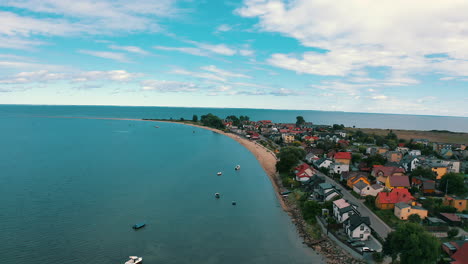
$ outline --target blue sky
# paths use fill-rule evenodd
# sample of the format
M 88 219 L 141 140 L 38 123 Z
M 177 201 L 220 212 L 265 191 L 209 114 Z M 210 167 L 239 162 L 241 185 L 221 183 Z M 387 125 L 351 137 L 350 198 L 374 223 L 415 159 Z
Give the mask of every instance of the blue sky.
M 295 109 L 458 116 L 468 116 L 468 30 L 468 1 L 373 1 L 351 0 L 342 1 L 288 0 L 200 1 L 182 0 L 134 1 L 86 0 L 80 1 L 58 0 L 0 0 L 0 104 L 68 104 L 212 107 L 234 107 L 284 109 Z

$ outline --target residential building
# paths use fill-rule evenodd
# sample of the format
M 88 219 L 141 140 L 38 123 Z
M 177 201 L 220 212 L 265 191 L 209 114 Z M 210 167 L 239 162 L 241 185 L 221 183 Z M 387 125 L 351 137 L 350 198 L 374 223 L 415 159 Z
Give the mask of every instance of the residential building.
M 413 206 L 406 203 L 400 202 L 395 204 L 394 210 L 394 214 L 398 219 L 403 220 L 407 220 L 410 215 L 415 214 L 419 215 L 421 219 L 425 219 L 428 215 L 428 211 L 425 209 L 419 206 Z
M 357 206 L 354 205 L 349 203 L 344 199 L 340 199 L 333 202 L 333 214 L 338 223 L 342 223 L 346 220 L 352 215 L 354 214 L 359 215 L 359 214 L 357 210 Z
M 412 150 L 408 152 L 408 155 L 411 156 L 420 156 L 421 154 L 421 150 Z
M 414 156 L 408 155 L 402 159 L 400 163 L 402 167 L 407 171 L 405 172 L 410 172 L 420 166 L 421 161 L 419 157 L 418 156 Z
M 434 143 L 432 144 L 433 148 L 434 151 L 439 152 L 444 149 L 452 149 L 452 144 L 446 143 Z
M 303 163 L 295 168 L 294 167 L 294 172 L 296 177 L 296 181 L 302 182 L 302 183 L 306 182 L 316 173 L 315 169 L 311 168 L 308 164 L 304 163 Z
M 393 209 L 396 203 L 402 202 L 407 203 L 411 203 L 414 199 L 414 198 L 408 190 L 409 189 L 394 189 L 390 192 L 383 191 L 378 193 L 376 197 L 375 204 L 377 208 L 385 210 L 388 209 Z
M 287 144 L 292 143 L 295 141 L 295 136 L 292 134 L 282 134 L 281 136 L 283 140 L 283 142 Z
M 358 239 L 362 241 L 367 240 L 368 240 L 371 234 L 370 221 L 369 217 L 362 217 L 356 214 L 351 214 L 348 219 L 344 221 L 343 226 L 346 234 L 352 239 Z
M 384 155 L 389 149 L 387 147 L 383 147 L 373 146 L 374 147 L 369 147 L 366 149 L 366 153 L 372 155 L 381 154 L 379 155 Z
M 386 166 L 376 165 L 372 170 L 371 175 L 377 178 L 377 179 L 380 183 L 385 184 L 387 177 L 392 176 L 403 176 L 405 172 L 403 168 L 391 166 Z
M 456 208 L 458 212 L 463 212 L 461 211 L 467 210 L 467 198 L 459 197 L 452 195 L 446 195 L 443 200 L 443 205 L 450 206 Z
M 330 167 L 330 171 L 332 171 L 337 174 L 341 174 L 340 173 L 349 171 L 349 166 L 351 165 L 347 164 L 337 163 L 333 163 Z
M 458 215 L 451 213 L 440 213 L 440 218 L 449 224 L 449 225 L 454 226 L 461 226 L 462 222 L 460 217 Z
M 400 152 L 396 151 L 387 151 L 385 154 L 385 156 L 389 162 L 394 162 L 398 163 L 402 160 L 403 156 L 404 155 Z
M 339 190 L 334 186 L 328 183 L 321 183 L 317 185 L 319 186 L 314 190 L 314 195 L 317 200 L 322 201 L 329 201 L 341 196 L 341 194 Z
M 412 139 L 412 143 L 415 144 L 421 144 L 425 146 L 427 146 L 429 144 L 429 140 L 427 139 Z
M 454 260 L 450 263 L 453 264 L 468 264 L 468 243 L 464 243 L 462 247 L 455 252 L 451 257 Z
M 468 241 L 464 240 L 459 240 L 457 241 L 452 241 L 443 243 L 442 246 L 443 251 L 447 253 L 450 257 L 451 256 L 459 250 L 462 246 L 468 242 Z
M 435 193 L 435 181 L 433 180 L 428 179 L 418 176 L 414 176 L 416 177 L 412 177 L 411 184 L 412 186 L 416 187 L 420 190 L 425 194 L 430 194 Z
M 334 159 L 335 163 L 345 164 L 349 165 L 351 162 L 352 156 L 350 152 L 339 152 L 334 155 Z
M 325 158 L 321 158 L 323 159 L 320 159 L 315 162 L 314 163 L 317 168 L 330 168 L 331 164 L 332 166 L 333 161 L 331 159 Z
M 378 193 L 383 191 L 384 189 L 384 187 L 382 185 L 378 184 L 373 184 L 373 185 L 357 183 L 357 184 L 354 185 L 353 189 L 355 192 L 361 196 L 377 196 Z
M 368 177 L 370 174 L 366 172 L 356 171 L 350 171 L 346 172 L 343 172 L 340 176 L 340 181 L 346 181 L 347 183 L 348 179 L 349 179 L 353 178 L 357 176 L 362 176 L 368 178 Z
M 355 184 L 361 181 L 362 181 L 368 185 L 370 184 L 370 183 L 369 179 L 365 176 L 361 175 L 357 175 L 357 176 L 350 178 L 348 178 L 347 182 L 347 186 L 351 188 L 353 188 Z
M 391 189 L 397 188 L 398 189 L 406 188 L 410 188 L 409 177 L 407 176 L 390 176 L 386 178 L 385 186 L 386 188 Z

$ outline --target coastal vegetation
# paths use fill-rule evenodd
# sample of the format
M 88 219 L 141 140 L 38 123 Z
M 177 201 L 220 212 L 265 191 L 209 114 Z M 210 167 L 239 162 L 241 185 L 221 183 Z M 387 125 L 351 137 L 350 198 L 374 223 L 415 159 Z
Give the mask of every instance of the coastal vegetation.
M 306 154 L 306 152 L 302 148 L 290 146 L 291 147 L 286 147 L 282 148 L 280 152 L 277 156 L 279 160 L 276 165 L 277 170 L 280 172 L 289 172 L 293 167 L 299 163 L 299 161 L 303 160 Z
M 210 127 L 218 129 L 225 129 L 224 121 L 220 118 L 215 115 L 209 113 L 205 115 L 203 115 L 201 116 L 200 121 L 204 126 Z

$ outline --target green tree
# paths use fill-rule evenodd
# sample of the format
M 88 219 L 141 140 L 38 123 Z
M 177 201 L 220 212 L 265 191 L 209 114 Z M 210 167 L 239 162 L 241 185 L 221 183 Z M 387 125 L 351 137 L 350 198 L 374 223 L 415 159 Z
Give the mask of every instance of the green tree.
M 296 120 L 296 126 L 298 127 L 302 126 L 305 122 L 304 118 L 301 116 L 297 116 L 296 118 L 297 122 Z
M 335 130 L 342 130 L 346 127 L 342 124 L 340 125 L 338 124 L 333 124 L 332 129 Z
M 247 116 L 245 116 L 241 115 L 240 117 L 239 115 L 239 120 L 242 122 L 246 121 L 250 121 L 250 118 Z
M 276 169 L 280 172 L 289 172 L 294 166 L 298 164 L 300 160 L 304 159 L 305 155 L 306 155 L 305 151 L 301 148 L 295 147 L 286 147 L 281 149 L 280 153 L 278 155 L 279 160 L 276 165 Z
M 355 163 L 359 163 L 361 161 L 362 157 L 362 155 L 358 154 L 352 154 L 352 158 L 351 160 L 353 164 Z
M 305 201 L 302 206 L 302 213 L 305 220 L 309 222 L 315 222 L 315 216 L 317 216 L 321 214 L 321 206 L 315 201 Z
M 464 175 L 462 174 L 453 173 L 449 173 L 445 175 L 444 175 L 440 181 L 439 187 L 439 191 L 440 190 L 444 192 L 447 190 L 448 195 L 449 194 L 464 195 L 467 191 L 467 189 L 464 183 Z M 448 188 L 447 189 L 447 184 L 448 184 Z
M 384 165 L 386 163 L 386 159 L 382 155 L 378 154 L 370 156 L 365 160 L 366 162 L 368 167 L 373 167 L 375 165 Z
M 417 176 L 426 178 L 434 180 L 436 179 L 436 175 L 434 171 L 433 172 L 431 168 L 424 168 L 420 166 L 415 169 L 411 171 L 410 175 L 411 177 L 415 177 Z
M 198 122 L 198 116 L 194 114 L 192 118 L 193 123 L 194 122 Z
M 456 228 L 450 228 L 452 229 L 448 230 L 447 234 L 449 238 L 453 238 L 457 236 L 459 232 L 460 231 Z
M 231 116 L 227 116 L 226 119 L 227 121 L 231 121 L 232 122 L 234 126 L 240 127 L 242 123 L 241 124 L 241 120 L 234 115 L 229 115 Z
M 206 115 L 202 115 L 200 120 L 204 126 L 212 127 L 218 129 L 224 129 L 225 127 L 223 120 L 216 116 L 210 113 Z
M 412 223 L 420 223 L 421 221 L 421 217 L 417 214 L 412 214 L 408 217 L 408 221 Z
M 423 227 L 418 224 L 412 223 L 405 223 L 398 225 L 395 231 L 388 234 L 383 246 L 383 253 L 390 256 L 395 260 L 399 255 L 401 264 L 419 264 L 436 263 L 440 253 L 440 243 L 438 239 L 427 232 Z

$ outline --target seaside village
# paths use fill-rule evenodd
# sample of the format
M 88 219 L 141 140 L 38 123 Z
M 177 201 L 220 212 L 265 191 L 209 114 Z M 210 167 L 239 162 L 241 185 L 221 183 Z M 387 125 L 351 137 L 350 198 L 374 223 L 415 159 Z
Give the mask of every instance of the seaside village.
M 309 224 L 322 226 L 338 245 L 362 255 L 372 255 L 375 262 L 383 261 L 384 255 L 401 259 L 403 263 L 437 263 L 430 261 L 436 259 L 438 263 L 468 264 L 468 222 L 467 195 L 468 173 L 468 149 L 466 144 L 455 144 L 440 142 L 431 142 L 425 138 L 400 139 L 391 130 L 387 130 L 385 135 L 367 134 L 358 129 L 346 128 L 342 125 L 324 126 L 307 122 L 301 117 L 297 117 L 297 123 L 274 123 L 268 120 L 251 121 L 246 117 L 237 118 L 231 116 L 224 120 L 224 125 L 229 132 L 244 136 L 267 148 L 278 157 L 277 167 L 283 200 L 293 201 L 301 211 L 304 220 Z M 412 257 L 420 260 L 407 262 Z

